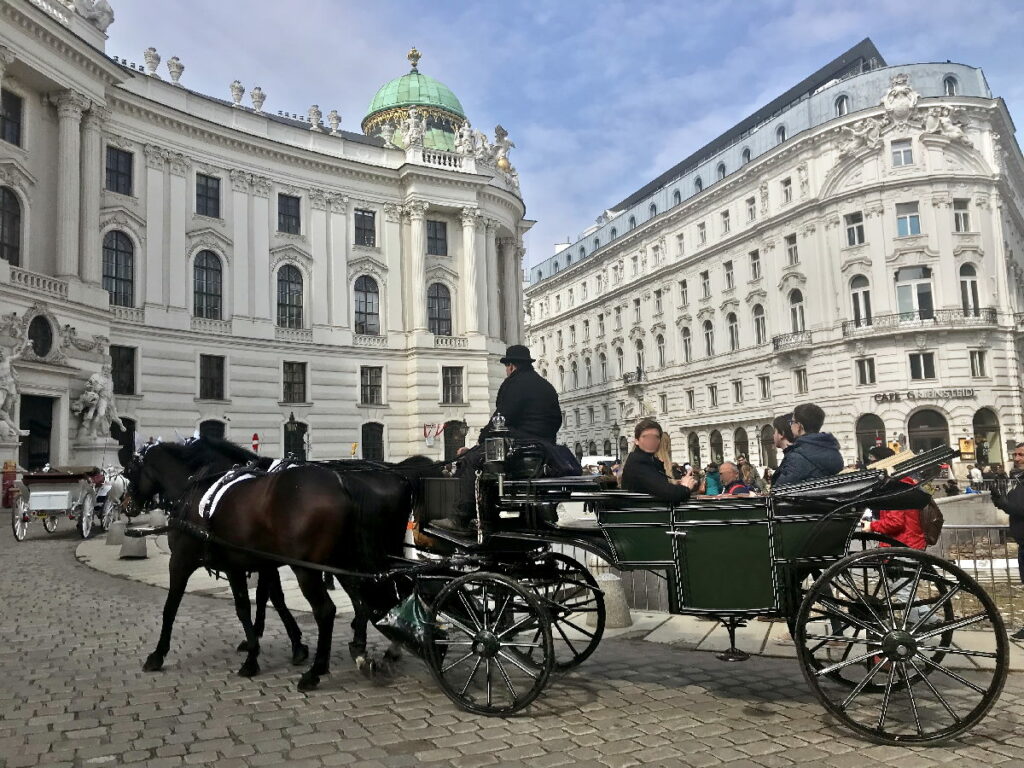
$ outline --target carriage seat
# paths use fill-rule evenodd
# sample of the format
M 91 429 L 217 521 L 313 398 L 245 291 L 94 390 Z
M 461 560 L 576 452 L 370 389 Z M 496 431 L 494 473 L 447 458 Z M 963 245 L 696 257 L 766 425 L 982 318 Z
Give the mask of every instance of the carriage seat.
M 102 470 L 94 466 L 85 465 L 81 466 L 55 467 L 49 471 L 27 472 L 23 474 L 22 479 L 27 484 L 64 483 L 86 479 L 102 474 Z

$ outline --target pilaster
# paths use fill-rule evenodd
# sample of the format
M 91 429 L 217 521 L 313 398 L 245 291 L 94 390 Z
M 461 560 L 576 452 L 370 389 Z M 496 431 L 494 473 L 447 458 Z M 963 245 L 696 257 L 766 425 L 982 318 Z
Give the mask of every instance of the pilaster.
M 57 161 L 58 177 L 56 231 L 57 253 L 57 275 L 63 277 L 79 277 L 79 267 L 81 180 L 81 143 L 80 126 L 83 112 L 90 104 L 85 97 L 75 91 L 63 91 L 53 100 L 57 107 L 58 123 L 58 154 Z
M 99 285 L 102 280 L 101 244 L 97 232 L 101 194 L 103 165 L 101 127 L 103 122 L 109 119 L 110 111 L 94 103 L 82 119 L 81 148 L 81 187 L 80 191 L 81 211 L 79 234 L 80 246 L 79 274 L 84 283 Z
M 349 308 L 349 284 L 347 270 L 349 247 L 347 208 L 348 199 L 339 195 L 328 195 L 329 216 L 328 243 L 329 254 L 328 271 L 329 288 L 331 296 L 329 322 L 335 326 L 350 327 Z
M 407 293 L 407 299 L 410 310 L 407 327 L 415 331 L 424 331 L 428 328 L 426 308 L 425 262 L 426 246 L 426 223 L 425 216 L 429 206 L 427 202 L 415 199 L 405 206 L 410 218 L 411 227 L 409 283 Z
M 501 289 L 502 276 L 498 268 L 497 237 L 498 222 L 493 219 L 487 219 L 485 236 L 486 250 L 486 293 L 487 297 L 486 318 L 489 338 L 501 338 L 501 297 L 503 293 Z
M 164 203 L 165 195 L 166 149 L 153 145 L 145 145 L 144 152 L 146 163 L 146 215 L 147 229 L 145 266 L 145 305 L 163 306 L 165 302 L 162 264 L 165 247 L 165 223 L 166 207 Z
M 479 334 L 481 330 L 478 313 L 480 306 L 478 287 L 478 274 L 476 236 L 476 230 L 480 215 L 478 209 L 474 207 L 463 207 L 461 216 L 463 233 L 463 264 L 461 272 L 462 283 L 461 290 L 463 298 L 463 314 L 465 318 L 466 330 L 468 334 Z
M 329 321 L 329 307 L 328 296 L 329 286 L 327 273 L 330 257 L 328 250 L 328 210 L 327 194 L 323 189 L 311 188 L 309 192 L 309 233 L 313 263 L 312 268 L 313 272 L 310 290 L 312 297 L 312 325 L 327 325 Z

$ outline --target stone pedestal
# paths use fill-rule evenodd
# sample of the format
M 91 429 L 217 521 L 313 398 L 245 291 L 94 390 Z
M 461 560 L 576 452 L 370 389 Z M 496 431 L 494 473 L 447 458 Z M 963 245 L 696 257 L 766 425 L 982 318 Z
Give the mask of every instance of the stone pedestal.
M 118 460 L 117 453 L 120 446 L 118 442 L 111 438 L 98 438 L 91 437 L 73 441 L 71 452 L 68 463 L 73 466 L 95 466 L 102 469 L 111 466 L 118 466 Z
M 123 521 L 116 521 L 111 524 L 106 533 L 105 541 L 106 545 L 115 546 L 123 545 L 126 538 L 125 535 L 126 523 Z
M 18 460 L 20 443 L 2 440 L 0 440 L 0 469 L 2 469 L 7 462 L 13 461 L 16 468 L 18 465 Z
M 598 583 L 598 587 L 603 590 L 606 609 L 606 628 L 624 628 L 632 626 L 632 620 L 625 593 L 624 587 L 621 580 L 617 575 L 610 573 L 595 574 L 595 579 Z M 588 614 L 587 626 L 593 626 L 592 619 L 597 614 Z
M 119 555 L 119 559 L 144 559 L 148 557 L 148 546 L 147 541 L 148 537 L 125 537 L 123 541 Z

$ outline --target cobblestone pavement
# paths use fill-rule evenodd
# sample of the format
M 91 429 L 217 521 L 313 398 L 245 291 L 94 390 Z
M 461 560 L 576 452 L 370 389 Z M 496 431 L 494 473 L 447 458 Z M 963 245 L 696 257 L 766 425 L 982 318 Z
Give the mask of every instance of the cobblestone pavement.
M 50 537 L 38 525 L 20 545 L 7 533 L 0 540 L 0 768 L 42 765 L 96 766 L 138 763 L 153 768 L 216 763 L 217 768 L 244 766 L 547 766 L 566 765 L 779 766 L 802 764 L 835 768 L 882 765 L 916 768 L 964 760 L 991 765 L 1021 763 L 1024 674 L 1012 673 L 998 706 L 974 732 L 947 747 L 906 749 L 876 746 L 855 738 L 831 723 L 806 686 L 795 660 L 757 657 L 738 665 L 723 664 L 714 655 L 627 639 L 606 640 L 591 659 L 572 674 L 553 680 L 548 690 L 527 713 L 510 719 L 482 718 L 457 710 L 441 692 L 421 661 L 407 657 L 392 680 L 376 684 L 357 675 L 345 656 L 349 627 L 338 625 L 333 673 L 310 695 L 296 692 L 297 670 L 287 664 L 288 646 L 279 622 L 272 617 L 263 643 L 262 676 L 251 680 L 237 677 L 239 629 L 230 601 L 186 595 L 164 672 L 143 674 L 140 663 L 156 642 L 164 590 L 97 572 L 75 561 L 76 535 L 64 525 Z M 314 634 L 309 613 L 297 616 L 307 636 Z

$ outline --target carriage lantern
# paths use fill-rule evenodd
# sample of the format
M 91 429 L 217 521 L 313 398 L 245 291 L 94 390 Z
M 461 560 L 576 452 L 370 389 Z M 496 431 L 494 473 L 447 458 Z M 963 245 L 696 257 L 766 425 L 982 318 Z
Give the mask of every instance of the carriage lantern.
M 485 460 L 490 470 L 499 475 L 504 474 L 504 465 L 508 455 L 508 432 L 504 417 L 498 412 L 491 420 L 492 430 L 491 436 L 485 439 Z

